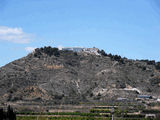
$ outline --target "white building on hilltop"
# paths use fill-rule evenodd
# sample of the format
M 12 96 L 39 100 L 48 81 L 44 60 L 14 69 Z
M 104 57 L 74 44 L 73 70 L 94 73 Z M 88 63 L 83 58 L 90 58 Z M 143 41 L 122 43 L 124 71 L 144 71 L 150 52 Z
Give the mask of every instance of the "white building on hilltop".
M 98 51 L 99 51 L 99 49 L 94 47 L 92 48 L 84 48 L 84 50 L 83 51 L 87 53 L 98 55 L 100 55 Z
M 78 52 L 82 52 L 84 48 L 85 49 L 86 48 L 78 47 L 66 47 L 62 48 L 63 51 L 68 50 L 69 51 Z
M 66 51 L 65 50 L 76 52 L 83 52 L 91 54 L 100 55 L 99 52 L 98 54 L 99 49 L 94 47 L 93 48 L 89 48 L 77 47 L 65 47 L 60 50 Z

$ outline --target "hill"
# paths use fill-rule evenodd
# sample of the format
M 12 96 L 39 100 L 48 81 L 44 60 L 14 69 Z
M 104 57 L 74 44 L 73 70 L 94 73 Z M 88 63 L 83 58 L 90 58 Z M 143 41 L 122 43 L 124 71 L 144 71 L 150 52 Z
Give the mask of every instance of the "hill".
M 29 54 L 25 57 L 14 61 L 0 68 L 0 95 L 0 99 L 1 103 L 12 102 L 17 102 L 19 101 L 32 103 L 33 102 L 39 102 L 57 104 L 78 104 L 82 102 L 92 102 L 90 103 L 98 102 L 115 101 L 120 98 L 127 98 L 127 100 L 133 101 L 140 95 L 150 95 L 156 98 L 160 97 L 160 66 L 159 62 L 152 61 L 146 60 L 130 60 L 126 58 L 122 58 L 117 55 L 107 54 L 102 50 L 97 50 L 98 54 L 94 54 L 94 52 L 88 52 L 84 51 L 76 52 L 69 50 L 58 50 L 57 48 L 45 47 L 43 48 L 37 48 L 34 52 Z

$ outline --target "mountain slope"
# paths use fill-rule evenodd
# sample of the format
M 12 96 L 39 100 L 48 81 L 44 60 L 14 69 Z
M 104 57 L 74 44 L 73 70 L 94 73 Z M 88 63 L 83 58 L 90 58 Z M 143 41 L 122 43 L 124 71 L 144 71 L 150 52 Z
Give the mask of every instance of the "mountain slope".
M 46 48 L 37 49 L 32 53 L 27 56 L 12 62 L 1 68 L 0 69 L 0 96 L 2 96 L 0 99 L 1 102 L 5 102 L 10 101 L 14 102 L 19 101 L 41 101 L 46 103 L 50 102 L 54 103 L 58 103 L 71 104 L 83 102 L 103 102 L 109 100 L 115 100 L 119 97 L 123 97 L 132 100 L 139 94 L 145 94 L 152 95 L 156 97 L 160 97 L 160 73 L 158 69 L 158 63 L 151 61 L 138 61 L 130 60 L 116 56 L 104 54 L 102 50 L 99 52 L 104 55 L 96 55 L 88 53 L 82 52 L 77 53 L 70 51 L 61 51 L 55 48 L 45 47 Z

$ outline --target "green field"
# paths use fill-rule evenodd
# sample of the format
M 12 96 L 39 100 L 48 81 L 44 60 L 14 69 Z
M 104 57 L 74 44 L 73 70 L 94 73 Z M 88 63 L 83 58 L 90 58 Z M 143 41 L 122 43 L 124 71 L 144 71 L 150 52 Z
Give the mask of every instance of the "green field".
M 51 117 L 47 116 L 49 117 L 45 116 L 47 117 L 41 116 L 19 116 L 18 115 L 17 120 L 111 120 L 111 118 L 99 117 L 84 117 L 80 116 L 74 117 Z M 138 118 L 125 118 L 127 119 L 121 118 L 116 118 L 116 120 L 155 120 L 157 119 L 152 119 Z
M 93 107 L 86 112 L 74 111 L 76 112 L 34 112 L 30 111 L 26 112 L 27 111 L 16 112 L 17 118 L 17 120 L 111 120 L 112 115 L 114 115 L 115 120 L 159 120 L 160 116 L 160 111 L 158 110 L 146 109 L 142 106 L 137 105 L 127 106 L 128 105 L 124 106 L 120 105 L 122 106 L 97 106 Z M 145 116 L 147 114 L 153 114 L 157 116 L 153 117 L 152 115 L 152 119 L 151 118 L 146 119 Z M 153 119 L 153 118 L 157 118 L 158 119 Z
M 96 117 L 83 117 L 79 116 L 75 117 L 50 117 L 38 116 L 40 117 L 36 116 L 19 116 L 18 115 L 17 120 L 112 120 L 110 118 L 106 118 Z

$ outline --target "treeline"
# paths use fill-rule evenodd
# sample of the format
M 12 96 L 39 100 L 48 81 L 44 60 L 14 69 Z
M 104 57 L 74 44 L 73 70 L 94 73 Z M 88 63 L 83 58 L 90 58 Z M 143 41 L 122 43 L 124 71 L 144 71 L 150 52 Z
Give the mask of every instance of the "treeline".
M 160 62 L 155 62 L 155 60 L 141 60 L 142 62 L 146 62 L 148 66 L 149 65 L 154 65 L 156 69 L 160 70 Z
M 53 49 L 51 46 L 45 47 L 47 46 L 35 49 L 34 56 L 35 57 L 36 57 L 40 58 L 41 56 L 41 55 L 45 54 L 51 57 L 52 56 L 54 56 L 59 57 L 61 53 L 62 54 L 64 53 L 67 54 L 71 54 L 75 56 L 77 56 L 77 53 L 75 52 L 70 51 L 66 50 L 63 51 L 58 49 L 59 48 L 54 47 Z
M 53 49 L 51 46 L 45 47 L 47 46 L 35 49 L 34 56 L 40 58 L 41 55 L 46 54 L 50 56 L 54 55 L 54 56 L 58 57 L 60 56 L 60 52 L 63 52 L 61 51 L 57 48 L 54 47 Z M 114 55 L 110 53 L 108 54 L 103 50 L 99 50 L 98 53 L 104 56 L 107 56 L 111 58 L 112 60 L 117 61 L 122 64 L 124 64 L 124 60 L 128 58 L 123 57 L 125 58 L 123 58 L 119 55 Z M 155 60 L 140 60 L 140 61 L 148 63 L 146 64 L 149 65 L 154 65 L 157 70 L 160 70 L 160 62 L 155 62 Z M 76 53 L 73 54 L 77 55 Z
M 52 56 L 53 55 L 58 57 L 60 54 L 59 49 L 57 48 L 52 48 L 51 46 L 45 47 L 47 46 L 44 47 L 35 49 L 35 51 L 34 56 L 39 58 L 43 53 L 48 54 L 46 55 Z
M 112 60 L 117 61 L 122 64 L 124 64 L 124 59 L 125 59 L 127 58 L 123 58 L 119 55 L 112 55 L 111 53 L 107 54 L 104 50 L 100 50 L 98 51 L 101 55 L 110 57 Z
M 107 54 L 104 50 L 100 50 L 98 51 L 101 55 L 110 57 L 111 59 L 119 62 L 123 64 L 124 64 L 124 59 L 128 59 L 124 57 L 123 59 L 120 55 L 113 55 L 110 53 L 111 54 Z M 145 59 L 147 60 L 139 60 L 142 62 L 146 62 L 148 66 L 149 65 L 154 65 L 157 70 L 160 70 L 160 62 L 156 62 L 155 60 L 149 60 Z
M 4 111 L 2 107 L 0 110 L 0 120 L 16 120 L 16 114 L 10 106 L 8 106 L 7 111 Z

